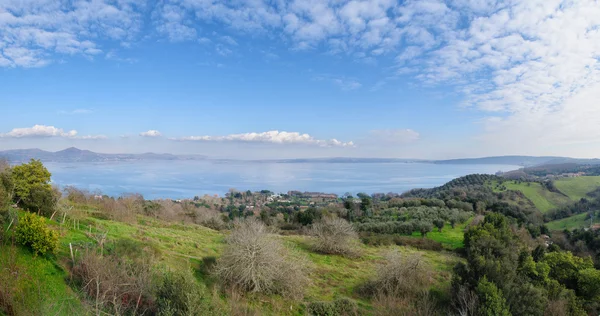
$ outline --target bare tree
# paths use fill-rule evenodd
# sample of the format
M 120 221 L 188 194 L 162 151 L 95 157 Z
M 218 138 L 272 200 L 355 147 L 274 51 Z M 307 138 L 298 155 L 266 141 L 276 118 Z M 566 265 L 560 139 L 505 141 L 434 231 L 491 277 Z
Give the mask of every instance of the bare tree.
M 311 235 L 315 237 L 313 246 L 316 251 L 328 254 L 353 255 L 357 254 L 356 246 L 358 243 L 358 236 L 353 227 L 348 221 L 340 218 L 325 218 L 320 222 L 313 224 L 311 231 Z
M 222 255 L 217 261 L 215 272 L 222 283 L 227 286 L 247 291 L 266 293 L 275 293 L 294 298 L 301 298 L 308 282 L 306 266 L 301 258 L 291 257 L 289 251 L 285 248 L 280 240 L 270 235 L 265 225 L 254 218 L 248 218 L 242 222 L 238 222 L 226 240 L 227 244 Z
M 454 298 L 453 305 L 457 312 L 459 316 L 473 316 L 477 314 L 478 300 L 477 295 L 473 292 L 469 290 L 466 286 L 460 285 L 458 289 L 454 294 Z

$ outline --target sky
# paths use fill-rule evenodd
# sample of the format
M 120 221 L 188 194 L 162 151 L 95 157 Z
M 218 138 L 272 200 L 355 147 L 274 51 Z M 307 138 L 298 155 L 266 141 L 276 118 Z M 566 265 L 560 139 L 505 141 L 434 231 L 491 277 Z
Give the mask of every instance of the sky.
M 104 153 L 166 152 L 228 158 L 381 157 L 440 159 L 500 155 L 555 155 L 586 158 L 600 157 L 600 2 L 583 0 L 562 1 L 554 0 L 501 1 L 485 0 L 430 0 L 408 1 L 376 0 L 229 0 L 0 0 L 0 149 L 37 148 L 54 151 L 72 146 Z

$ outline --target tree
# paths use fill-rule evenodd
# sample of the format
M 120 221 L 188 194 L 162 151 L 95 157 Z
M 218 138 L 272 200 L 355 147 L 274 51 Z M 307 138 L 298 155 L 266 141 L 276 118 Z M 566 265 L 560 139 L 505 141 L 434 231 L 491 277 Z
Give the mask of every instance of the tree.
M 440 233 L 442 230 L 445 224 L 445 221 L 442 219 L 435 219 L 433 222 L 433 223 Z
M 9 207 L 12 200 L 12 195 L 13 185 L 11 175 L 11 170 L 10 166 L 6 160 L 0 159 L 0 213 L 8 210 L 8 206 Z
M 304 211 L 298 212 L 297 215 L 297 219 L 299 223 L 306 226 L 306 225 L 310 225 L 314 222 L 322 217 L 322 215 L 320 211 L 313 207 L 310 207 Z
M 476 288 L 476 292 L 478 296 L 479 300 L 479 315 L 486 316 L 510 316 L 511 314 L 507 306 L 506 301 L 501 292 L 494 283 L 488 281 L 486 277 L 483 277 L 479 282 Z
M 57 202 L 56 194 L 53 190 L 50 184 L 51 174 L 44 166 L 41 161 L 32 159 L 29 163 L 20 165 L 13 167 L 11 173 L 15 196 L 17 203 L 24 207 L 33 211 L 39 211 L 45 214 L 49 215 Z
M 423 221 L 421 221 L 415 224 L 418 230 L 423 238 L 426 237 L 427 233 L 431 232 L 433 228 L 433 225 L 429 222 Z
M 49 189 L 51 189 L 50 185 L 51 173 L 45 168 L 40 160 L 32 159 L 29 163 L 16 166 L 12 168 L 12 173 L 16 197 L 21 200 L 28 198 L 31 192 L 31 189 L 35 186 L 45 186 Z
M 580 271 L 578 277 L 578 292 L 587 299 L 590 300 L 596 299 L 600 294 L 600 271 L 593 268 L 589 268 Z
M 579 271 L 593 268 L 593 261 L 588 257 L 584 259 L 573 255 L 571 252 L 561 251 L 548 253 L 544 257 L 543 262 L 547 264 L 550 268 L 549 276 L 564 285 L 570 289 L 577 290 L 577 284 L 579 277 Z
M 370 209 L 372 205 L 372 201 L 371 197 L 367 196 L 363 196 L 362 198 L 361 196 L 360 209 L 364 212 L 365 212 Z

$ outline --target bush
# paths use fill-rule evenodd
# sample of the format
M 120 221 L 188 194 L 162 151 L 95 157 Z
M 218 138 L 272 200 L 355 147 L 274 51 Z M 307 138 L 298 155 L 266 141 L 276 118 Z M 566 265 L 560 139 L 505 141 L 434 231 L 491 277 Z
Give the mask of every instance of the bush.
M 26 213 L 24 217 L 20 219 L 19 223 L 16 229 L 16 236 L 17 242 L 25 246 L 31 247 L 35 254 L 55 253 L 58 248 L 58 233 L 48 228 L 43 218 L 32 213 Z
M 156 309 L 155 300 L 152 293 L 153 285 L 151 266 L 149 262 L 139 262 L 135 263 L 116 256 L 102 256 L 92 251 L 86 251 L 73 266 L 72 273 L 75 281 L 94 303 L 95 314 L 100 315 L 104 311 L 114 315 L 120 315 L 129 314 L 134 315 L 147 313 L 152 314 Z
M 214 314 L 214 311 L 206 293 L 206 289 L 199 284 L 189 269 L 179 272 L 167 271 L 162 274 L 156 292 L 156 298 L 159 315 L 203 315 Z
M 358 313 L 358 305 L 355 301 L 348 298 L 342 298 L 335 300 L 333 304 L 336 311 L 339 315 L 349 316 L 352 315 L 357 315 Z
M 311 302 L 307 307 L 308 314 L 312 316 L 352 316 L 358 314 L 358 306 L 356 302 L 350 299 L 346 298 L 341 298 L 331 302 Z
M 338 316 L 335 312 L 333 304 L 329 302 L 310 302 L 307 309 L 308 310 L 308 314 L 312 316 Z
M 226 239 L 227 244 L 222 255 L 217 261 L 215 273 L 223 285 L 247 291 L 265 293 L 275 293 L 294 298 L 301 298 L 308 282 L 304 261 L 299 258 L 290 258 L 289 252 L 279 240 L 269 235 L 266 226 L 261 222 L 253 218 L 247 218 L 242 222 L 238 222 L 231 233 Z
M 321 222 L 314 224 L 311 230 L 311 235 L 315 237 L 314 245 L 313 246 L 316 251 L 327 254 L 354 255 L 356 252 L 355 247 L 358 237 L 352 225 L 344 219 L 338 218 L 326 218 Z
M 366 283 L 360 290 L 363 295 L 371 297 L 381 296 L 402 297 L 410 295 L 415 295 L 427 287 L 428 283 L 428 269 L 426 264 L 418 254 L 402 254 L 398 252 L 391 252 L 386 256 L 387 262 L 379 266 L 377 270 L 377 277 L 373 280 Z

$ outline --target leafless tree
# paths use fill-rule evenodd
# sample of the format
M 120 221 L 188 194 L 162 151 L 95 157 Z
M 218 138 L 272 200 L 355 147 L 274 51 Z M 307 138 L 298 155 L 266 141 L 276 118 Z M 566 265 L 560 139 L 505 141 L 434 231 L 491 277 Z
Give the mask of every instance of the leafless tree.
M 313 246 L 316 251 L 327 254 L 354 255 L 357 253 L 356 246 L 358 243 L 358 237 L 352 225 L 344 219 L 338 218 L 325 218 L 320 222 L 313 224 L 311 231 L 311 235 L 315 237 Z
M 478 299 L 476 294 L 468 289 L 465 285 L 460 285 L 458 289 L 454 294 L 454 298 L 453 305 L 457 312 L 459 316 L 472 316 L 476 315 L 478 304 Z
M 294 298 L 301 298 L 308 282 L 306 266 L 301 258 L 296 257 L 292 258 L 289 252 L 277 237 L 270 235 L 265 225 L 254 218 L 249 218 L 241 222 L 237 223 L 231 233 L 226 240 L 227 244 L 222 255 L 217 261 L 215 272 L 222 283 L 227 286 L 253 292 L 270 293 L 275 293 Z

